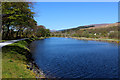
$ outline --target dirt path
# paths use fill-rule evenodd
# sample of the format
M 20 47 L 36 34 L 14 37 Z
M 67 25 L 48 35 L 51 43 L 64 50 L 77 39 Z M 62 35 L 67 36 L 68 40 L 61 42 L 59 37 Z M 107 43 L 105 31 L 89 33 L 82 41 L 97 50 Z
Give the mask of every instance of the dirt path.
M 2 42 L 0 44 L 0 48 L 6 45 L 8 45 L 21 40 L 25 40 L 25 38 L 23 39 L 13 40 Z

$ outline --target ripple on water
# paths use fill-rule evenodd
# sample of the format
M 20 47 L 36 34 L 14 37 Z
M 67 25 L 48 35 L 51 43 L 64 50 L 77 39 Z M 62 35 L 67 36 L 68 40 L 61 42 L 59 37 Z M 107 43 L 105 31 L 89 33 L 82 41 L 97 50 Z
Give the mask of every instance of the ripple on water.
M 49 78 L 57 77 L 64 78 L 117 78 L 118 76 L 118 47 L 115 45 L 111 43 L 102 42 L 92 41 L 88 41 L 78 40 L 66 38 L 50 38 L 48 39 L 36 41 L 37 45 L 37 48 L 36 48 L 34 57 L 36 62 L 40 68 Z

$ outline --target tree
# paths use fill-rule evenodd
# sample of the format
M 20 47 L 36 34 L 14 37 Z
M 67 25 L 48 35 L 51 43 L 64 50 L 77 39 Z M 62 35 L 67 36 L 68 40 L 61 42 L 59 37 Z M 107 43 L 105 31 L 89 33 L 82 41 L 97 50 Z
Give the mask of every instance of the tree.
M 9 39 L 14 34 L 10 33 L 12 31 L 10 30 L 17 31 L 16 36 L 19 37 L 17 36 L 21 37 L 23 33 L 24 30 L 27 29 L 31 29 L 29 28 L 33 29 L 33 27 L 35 27 L 37 22 L 33 19 L 34 12 L 32 12 L 30 7 L 31 3 L 25 2 L 3 2 L 2 5 L 2 14 L 3 12 L 2 17 L 3 20 L 2 21 L 2 26 L 4 26 L 3 29 L 3 36 L 6 36 L 4 37 Z M 4 35 L 5 34 L 7 35 Z

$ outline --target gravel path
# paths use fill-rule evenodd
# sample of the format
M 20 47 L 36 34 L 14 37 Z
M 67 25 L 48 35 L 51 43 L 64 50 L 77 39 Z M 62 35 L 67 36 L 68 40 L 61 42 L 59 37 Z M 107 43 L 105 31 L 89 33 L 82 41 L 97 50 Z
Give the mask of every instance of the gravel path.
M 8 45 L 21 40 L 25 40 L 26 38 L 23 39 L 13 40 L 2 42 L 0 44 L 0 48 L 6 45 Z

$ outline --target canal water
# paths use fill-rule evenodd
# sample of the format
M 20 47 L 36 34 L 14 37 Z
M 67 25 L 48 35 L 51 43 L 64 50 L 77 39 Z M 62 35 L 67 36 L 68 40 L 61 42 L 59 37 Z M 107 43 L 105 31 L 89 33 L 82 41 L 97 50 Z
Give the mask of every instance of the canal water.
M 51 37 L 53 38 L 49 38 L 41 40 L 35 41 L 31 44 L 33 46 L 34 44 L 34 50 L 32 51 L 33 55 L 33 57 L 38 66 L 46 75 L 46 77 L 51 78 L 117 78 L 118 76 L 118 45 L 113 43 L 102 42 L 94 41 L 80 40 L 69 38 L 63 38 Z

